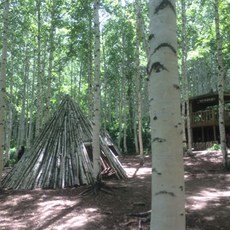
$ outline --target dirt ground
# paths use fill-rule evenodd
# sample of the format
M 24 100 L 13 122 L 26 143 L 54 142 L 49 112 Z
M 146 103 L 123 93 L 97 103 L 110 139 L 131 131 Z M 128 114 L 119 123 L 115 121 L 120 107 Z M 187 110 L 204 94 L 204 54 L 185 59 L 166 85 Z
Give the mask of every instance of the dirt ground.
M 5 190 L 0 193 L 0 229 L 19 230 L 23 229 L 36 230 L 50 229 L 55 230 L 66 230 L 70 229 L 85 230 L 137 230 L 140 223 L 140 218 L 131 216 L 128 214 L 144 212 L 150 210 L 151 186 L 151 159 L 149 156 L 145 158 L 145 164 L 139 168 L 139 157 L 126 157 L 120 159 L 126 169 L 129 179 L 121 181 L 113 179 L 107 180 L 105 184 L 111 187 L 113 195 L 101 192 L 97 196 L 87 195 L 83 196 L 79 194 L 86 189 L 86 187 L 70 188 L 61 190 L 42 190 L 20 191 Z M 230 229 L 230 173 L 224 170 L 221 163 L 221 154 L 218 152 L 194 152 L 192 156 L 188 156 L 184 157 L 185 163 L 186 201 L 186 230 L 226 230 Z M 142 230 L 148 229 L 149 223 L 142 223 Z

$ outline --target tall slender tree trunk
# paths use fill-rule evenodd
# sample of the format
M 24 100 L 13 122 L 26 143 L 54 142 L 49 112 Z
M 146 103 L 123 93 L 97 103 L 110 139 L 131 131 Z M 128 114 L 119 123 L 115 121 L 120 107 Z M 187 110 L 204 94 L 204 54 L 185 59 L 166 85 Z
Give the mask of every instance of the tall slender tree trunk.
M 147 58 L 148 58 L 149 52 L 149 45 L 147 39 L 145 28 L 142 15 L 140 3 L 140 0 L 135 0 L 135 4 L 137 13 L 138 21 L 138 29 L 140 33 L 141 39 L 143 46 L 143 50 L 145 51 L 146 57 Z
M 220 33 L 220 28 L 219 9 L 219 0 L 215 0 L 214 2 L 215 16 L 215 27 L 216 37 L 217 53 L 218 73 L 218 85 L 219 105 L 219 111 L 218 109 L 219 117 L 219 125 L 220 139 L 221 149 L 223 156 L 223 164 L 225 168 L 228 168 L 228 155 L 226 147 L 226 136 L 225 129 L 224 110 L 224 69 L 223 60 L 222 45 L 222 41 Z
M 190 114 L 189 95 L 188 83 L 187 66 L 187 34 L 186 30 L 187 32 L 186 26 L 187 28 L 186 8 L 186 2 L 185 0 L 181 0 L 181 4 L 182 28 L 182 68 L 183 88 L 183 95 L 184 99 L 183 104 L 183 110 L 182 110 L 184 113 L 182 117 L 186 118 L 184 123 L 184 120 L 183 123 L 185 127 L 186 125 L 187 129 L 187 139 L 186 136 L 186 131 L 184 126 L 183 132 L 183 142 L 186 141 L 187 141 L 187 146 L 186 146 L 188 154 L 192 152 L 192 144 L 191 133 Z M 186 110 L 186 114 L 185 112 Z
M 94 40 L 95 38 L 94 49 L 94 100 L 93 121 L 93 141 L 92 145 L 93 153 L 93 171 L 94 169 L 93 175 L 95 181 L 100 173 L 100 145 L 99 141 L 100 129 L 100 37 L 99 12 L 100 0 L 94 0 L 94 31 L 95 35 Z
M 149 38 L 150 46 L 150 55 L 147 69 L 149 76 L 149 91 L 151 134 L 152 156 L 152 201 L 151 224 L 151 230 L 185 230 L 184 185 L 183 154 L 182 146 L 182 122 L 180 112 L 180 91 L 178 75 L 177 60 L 176 14 L 175 0 L 149 0 L 150 16 L 150 34 Z
M 143 164 L 144 158 L 143 146 L 142 131 L 142 96 L 141 83 L 140 64 L 140 56 L 139 58 L 140 53 L 139 51 L 141 32 L 140 30 L 141 26 L 139 26 L 141 23 L 141 18 L 139 6 L 139 2 L 140 1 L 136 0 L 136 12 L 137 16 L 136 23 L 136 58 L 135 63 L 136 61 L 136 83 L 137 97 L 137 101 L 138 119 L 138 131 L 139 149 L 139 153 L 141 158 L 141 162 L 139 163 Z
M 36 136 L 37 136 L 41 128 L 42 122 L 41 123 L 42 117 L 42 107 L 41 88 L 41 72 L 42 74 L 41 67 L 41 0 L 36 0 L 37 14 L 37 27 L 38 31 L 37 40 L 38 47 L 37 48 L 37 85 L 37 104 L 36 123 Z
M 26 144 L 28 148 L 29 148 L 33 140 L 34 136 L 34 124 L 35 120 L 34 122 L 33 112 L 34 108 L 33 103 L 30 104 L 29 115 L 30 116 L 29 123 L 27 143 Z M 31 97 L 31 101 L 34 102 L 35 100 L 35 95 L 34 91 L 35 85 L 36 66 L 36 61 L 34 57 L 33 64 L 33 71 L 32 80 L 31 93 L 32 91 Z M 36 53 L 35 51 L 34 53 Z
M 55 14 L 56 0 L 54 0 L 50 3 L 52 4 L 51 9 L 51 24 L 49 34 L 49 50 L 48 67 L 48 71 L 47 84 L 46 101 L 46 106 L 45 111 L 46 109 L 45 115 L 46 113 L 45 121 L 47 121 L 49 119 L 50 115 L 50 108 L 51 92 L 52 70 L 53 72 L 53 62 L 54 44 L 54 39 L 55 21 Z
M 81 62 L 80 65 L 79 74 L 78 89 L 78 100 L 80 100 L 81 92 L 82 81 L 83 67 L 83 62 Z
M 123 135 L 122 132 L 123 116 L 123 111 L 122 102 L 123 104 L 122 94 L 123 90 L 121 90 L 120 95 L 121 95 L 120 97 L 120 101 L 119 101 L 117 106 L 118 114 L 118 118 L 117 118 L 119 122 L 118 121 L 119 126 L 118 137 L 118 148 L 121 150 L 122 149 L 121 144 L 122 139 Z
M 19 123 L 18 140 L 17 147 L 20 149 L 22 145 L 25 145 L 26 129 L 25 115 L 26 113 L 26 91 L 28 78 L 29 68 L 29 58 L 27 52 L 29 51 L 25 50 L 25 60 L 24 65 L 23 82 L 23 89 L 21 98 L 22 102 L 20 118 Z
M 102 128 L 106 130 L 107 128 L 106 126 L 109 120 L 109 114 L 110 106 L 106 106 L 111 104 L 108 102 L 107 104 L 108 96 L 107 98 L 107 94 L 109 86 L 107 76 L 107 70 L 106 55 L 105 46 L 106 45 L 102 44 L 102 52 L 103 62 L 104 72 L 103 76 L 104 94 L 104 98 L 102 106 L 102 115 L 104 122 L 102 124 Z M 101 33 L 101 37 L 102 41 L 104 41 L 103 37 L 103 33 Z
M 5 129 L 5 117 L 6 97 L 6 78 L 7 58 L 7 48 L 8 30 L 8 26 L 9 6 L 9 0 L 5 0 L 4 6 L 3 21 L 3 34 L 2 41 L 3 39 L 2 48 L 1 64 L 0 81 L 0 179 L 2 175 L 3 167 L 3 162 L 4 148 L 5 142 L 4 144 L 4 139 L 5 133 L 4 135 Z M 1 183 L 1 179 L 0 180 L 0 188 L 2 187 Z
M 92 119 L 93 115 L 92 113 L 94 105 L 93 104 L 93 96 L 94 98 L 93 91 L 93 63 L 92 56 L 93 56 L 92 52 L 93 48 L 92 41 L 92 16 L 90 11 L 89 18 L 89 23 L 88 40 L 88 93 L 87 91 L 88 98 L 89 118 Z
M 4 162 L 8 162 L 10 159 L 10 154 L 11 140 L 12 136 L 13 120 L 13 102 L 12 97 L 13 99 L 13 94 L 14 74 L 14 58 L 12 54 L 11 59 L 11 73 L 9 77 L 10 87 L 9 91 L 8 108 L 8 113 L 7 111 L 8 117 L 6 123 L 5 131 L 6 133 L 5 151 L 6 157 L 6 161 Z
M 135 153 L 138 154 L 139 152 L 138 138 L 137 134 L 137 130 L 136 117 L 136 113 L 134 109 L 133 112 L 133 133 L 134 137 L 135 149 Z M 135 102 L 133 104 L 133 108 L 134 108 L 136 107 Z
M 127 153 L 128 152 L 127 143 L 127 119 L 126 106 L 127 102 L 126 98 L 126 94 L 124 94 L 124 98 L 123 113 L 123 125 L 124 123 L 123 130 L 123 147 L 124 153 Z

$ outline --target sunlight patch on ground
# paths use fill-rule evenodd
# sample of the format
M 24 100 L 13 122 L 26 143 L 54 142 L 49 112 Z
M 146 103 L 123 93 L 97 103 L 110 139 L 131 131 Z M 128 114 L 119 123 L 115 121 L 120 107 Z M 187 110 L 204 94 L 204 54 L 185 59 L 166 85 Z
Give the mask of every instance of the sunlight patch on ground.
M 216 190 L 214 187 L 213 189 L 209 189 L 204 191 L 202 191 L 198 194 L 200 194 L 206 198 L 216 198 L 225 197 L 229 197 L 230 199 L 230 191 L 224 191 Z
M 209 202 L 213 202 L 215 206 L 219 206 L 220 204 L 220 199 L 223 198 L 230 198 L 230 191 L 228 190 L 218 190 L 214 188 L 209 188 L 211 189 L 204 190 L 200 192 L 196 195 L 192 196 L 187 196 L 187 203 L 189 204 L 185 205 L 190 208 L 188 209 L 195 210 L 199 210 L 203 209 L 207 206 Z
M 17 206 L 19 201 L 21 202 L 26 201 L 24 202 L 32 201 L 33 199 L 32 195 L 26 194 L 28 195 L 23 195 L 23 200 L 22 200 L 20 195 L 16 196 L 9 196 L 9 199 L 7 201 L 3 202 L 2 201 L 2 205 L 4 205 Z
M 66 210 L 67 209 L 70 208 L 78 204 L 80 202 L 77 200 L 73 201 L 69 200 L 62 200 L 61 196 L 60 198 L 57 198 L 57 200 L 49 200 L 39 203 L 37 210 L 37 211 L 39 214 L 39 219 L 44 220 L 48 219 L 48 218 L 52 217 L 52 215 L 55 210 L 56 214 L 58 211 L 62 211 L 64 206 Z
M 208 216 L 203 218 L 206 220 L 209 221 L 214 221 L 215 220 L 215 216 Z
M 151 168 L 147 167 L 133 168 L 135 167 L 131 168 L 128 168 L 124 167 L 128 177 L 130 178 L 133 177 L 134 173 L 137 176 L 142 176 L 142 177 L 147 175 L 151 175 Z
M 98 221 L 98 220 L 103 217 L 100 214 L 99 210 L 95 208 L 88 208 L 83 210 L 82 209 L 83 213 L 70 213 L 64 217 L 59 219 L 58 223 L 55 223 L 55 227 L 51 228 L 54 230 L 73 229 L 80 229 L 78 228 L 84 229 L 84 226 L 96 220 Z

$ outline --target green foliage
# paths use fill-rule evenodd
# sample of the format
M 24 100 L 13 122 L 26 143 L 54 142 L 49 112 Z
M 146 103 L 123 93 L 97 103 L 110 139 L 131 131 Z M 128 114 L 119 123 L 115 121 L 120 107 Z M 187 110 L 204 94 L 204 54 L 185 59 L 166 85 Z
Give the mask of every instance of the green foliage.
M 6 162 L 6 154 L 4 151 L 4 158 L 5 166 L 8 166 L 13 167 L 17 162 L 17 154 L 15 146 L 14 148 L 11 148 L 10 151 L 10 158 L 8 162 Z
M 41 1 L 41 64 L 42 86 L 41 95 L 37 95 L 37 83 L 38 67 L 37 62 L 38 38 L 37 11 L 35 2 L 31 0 L 16 0 L 11 3 L 10 9 L 8 39 L 8 62 L 6 83 L 7 87 L 7 104 L 11 106 L 13 113 L 14 127 L 18 127 L 23 101 L 26 97 L 27 114 L 26 121 L 32 116 L 33 123 L 36 118 L 36 98 L 41 97 L 45 108 L 48 88 L 48 79 L 50 51 L 53 50 L 53 59 L 50 94 L 51 111 L 55 110 L 63 95 L 68 94 L 74 98 L 81 106 L 85 113 L 89 114 L 89 78 L 91 73 L 93 79 L 93 45 L 94 41 L 93 26 L 93 12 L 92 1 L 48 0 Z M 102 126 L 108 129 L 115 140 L 118 136 L 120 126 L 127 127 L 128 133 L 127 145 L 131 153 L 134 147 L 133 117 L 136 112 L 135 103 L 136 98 L 135 89 L 135 76 L 136 22 L 135 1 L 118 1 L 106 0 L 101 3 L 100 15 L 101 19 L 101 81 Z M 214 13 L 214 7 L 209 1 L 189 0 L 186 3 L 186 11 L 187 21 L 186 30 L 188 55 L 187 59 L 189 90 L 189 95 L 194 96 L 211 90 L 216 90 L 217 69 L 216 56 Z M 230 27 L 230 5 L 228 1 L 220 1 L 220 24 L 223 47 L 224 62 L 226 69 L 226 89 L 230 90 L 230 45 L 229 41 Z M 150 148 L 150 140 L 149 123 L 147 117 L 148 111 L 143 111 L 143 138 L 144 148 Z M 181 58 L 181 46 L 182 42 L 181 29 L 182 24 L 181 15 L 181 3 L 177 0 L 179 58 Z M 147 1 L 140 0 L 141 8 L 147 38 L 149 23 Z M 146 77 L 145 67 L 147 63 L 142 40 L 140 46 L 140 61 L 143 69 L 142 78 Z M 50 30 L 53 26 L 53 46 L 50 45 Z M 148 102 L 144 99 L 145 90 L 142 84 L 142 92 L 143 104 Z M 26 83 L 26 94 L 24 99 L 22 96 L 23 88 Z M 17 135 L 14 131 L 13 143 L 17 143 Z M 126 121 L 122 122 L 121 116 L 126 115 Z M 3 14 L 3 9 L 1 6 L 0 11 L 1 19 Z M 1 22 L 0 31 L 4 28 Z M 3 43 L 0 39 L 0 49 Z M 12 159 L 15 159 L 13 152 Z
M 209 149 L 212 150 L 216 150 L 216 151 L 221 149 L 220 144 L 213 144 L 213 146 Z

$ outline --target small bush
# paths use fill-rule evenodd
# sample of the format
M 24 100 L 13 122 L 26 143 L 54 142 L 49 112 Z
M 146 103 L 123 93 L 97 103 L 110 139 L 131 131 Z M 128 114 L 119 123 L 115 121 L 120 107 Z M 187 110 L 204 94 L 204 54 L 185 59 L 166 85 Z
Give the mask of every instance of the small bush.
M 209 149 L 211 150 L 215 150 L 216 151 L 221 149 L 220 144 L 213 144 L 213 146 Z
M 6 163 L 6 154 L 4 151 L 4 158 L 5 166 L 9 166 L 11 167 L 15 165 L 17 161 L 17 155 L 16 148 L 11 148 L 10 151 L 10 161 L 9 159 Z

